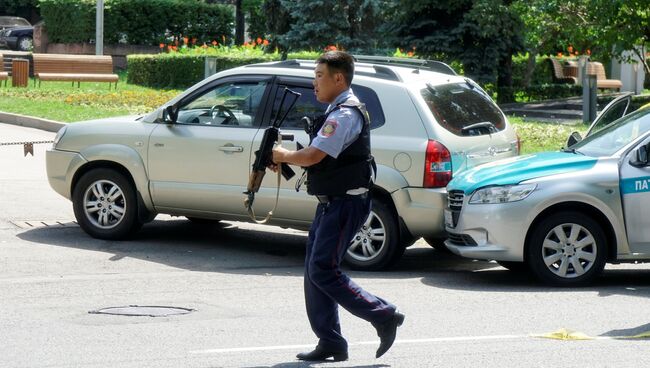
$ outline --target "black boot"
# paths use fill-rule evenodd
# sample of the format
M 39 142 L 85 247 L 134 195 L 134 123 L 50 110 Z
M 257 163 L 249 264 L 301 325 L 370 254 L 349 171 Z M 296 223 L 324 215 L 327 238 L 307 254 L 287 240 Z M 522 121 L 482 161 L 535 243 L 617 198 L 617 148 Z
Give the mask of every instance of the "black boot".
M 396 311 L 391 319 L 381 325 L 375 326 L 377 333 L 380 338 L 380 345 L 376 353 L 376 358 L 380 357 L 389 350 L 393 343 L 396 337 L 397 328 L 403 324 L 405 317 L 405 315 Z
M 317 346 L 314 350 L 310 352 L 300 353 L 296 356 L 299 360 L 308 361 L 328 361 L 329 357 L 334 359 L 331 361 L 344 361 L 348 359 L 348 355 L 347 351 L 335 351 L 327 350 L 319 346 Z

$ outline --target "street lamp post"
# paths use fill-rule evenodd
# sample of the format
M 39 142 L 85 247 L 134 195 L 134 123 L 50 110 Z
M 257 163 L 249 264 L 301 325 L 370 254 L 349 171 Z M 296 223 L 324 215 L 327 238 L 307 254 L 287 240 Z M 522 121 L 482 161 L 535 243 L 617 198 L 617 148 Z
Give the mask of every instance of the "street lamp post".
M 103 45 L 104 23 L 104 0 L 97 0 L 96 17 L 96 55 L 103 55 Z

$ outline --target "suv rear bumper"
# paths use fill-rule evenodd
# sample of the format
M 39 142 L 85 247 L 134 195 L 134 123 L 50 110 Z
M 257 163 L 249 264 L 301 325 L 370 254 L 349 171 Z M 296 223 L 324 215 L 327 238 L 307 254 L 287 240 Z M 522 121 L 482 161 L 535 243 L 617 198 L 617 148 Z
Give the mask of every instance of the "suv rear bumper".
M 435 188 L 433 189 L 408 187 L 397 190 L 391 194 L 394 203 L 398 214 L 402 219 L 408 230 L 413 236 L 418 237 L 446 238 L 446 233 L 444 227 L 443 211 L 447 204 L 447 192 L 445 188 Z

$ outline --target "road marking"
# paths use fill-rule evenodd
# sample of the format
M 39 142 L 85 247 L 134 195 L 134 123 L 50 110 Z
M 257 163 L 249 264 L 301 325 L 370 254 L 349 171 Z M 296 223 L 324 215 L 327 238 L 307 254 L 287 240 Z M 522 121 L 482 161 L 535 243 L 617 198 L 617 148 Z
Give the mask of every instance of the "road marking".
M 528 335 L 493 335 L 491 336 L 471 336 L 449 337 L 430 338 L 418 339 L 410 339 L 396 340 L 393 344 L 417 344 L 437 342 L 471 341 L 482 340 L 495 340 L 518 339 L 531 337 Z M 298 349 L 313 348 L 315 344 L 311 344 L 307 345 L 289 345 L 267 346 L 231 348 L 213 349 L 189 351 L 192 354 L 210 354 L 229 353 L 244 352 L 261 351 L 284 350 L 293 350 Z M 347 345 L 351 346 L 372 345 L 379 345 L 379 340 L 373 341 L 366 341 L 350 343 Z
M 541 338 L 561 340 L 565 341 L 576 340 L 601 340 L 650 338 L 650 332 L 643 333 L 632 336 L 602 336 L 592 337 L 580 332 L 573 331 L 562 328 L 554 332 L 545 334 L 509 335 L 466 336 L 450 337 L 425 338 L 421 339 L 406 339 L 396 340 L 393 344 L 419 344 L 445 342 L 458 342 L 496 340 L 516 340 L 534 338 Z M 191 354 L 215 354 L 282 350 L 293 350 L 314 348 L 313 344 L 307 345 L 288 345 L 266 346 L 212 349 L 190 351 Z M 379 340 L 348 343 L 349 346 L 373 345 L 379 345 Z
M 581 332 L 570 330 L 563 328 L 556 331 L 549 333 L 545 334 L 541 334 L 531 335 L 532 337 L 541 338 L 560 340 L 568 341 L 583 340 L 602 340 L 625 339 L 643 339 L 650 338 L 650 332 L 643 332 L 635 335 L 607 336 L 594 336 L 596 337 L 589 336 Z

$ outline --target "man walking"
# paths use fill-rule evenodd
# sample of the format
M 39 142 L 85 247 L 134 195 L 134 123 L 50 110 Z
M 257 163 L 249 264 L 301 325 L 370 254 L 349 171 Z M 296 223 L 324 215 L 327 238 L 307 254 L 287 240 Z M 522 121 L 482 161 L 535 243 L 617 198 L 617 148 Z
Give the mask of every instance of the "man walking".
M 324 116 L 315 120 L 308 147 L 294 152 L 280 147 L 274 148 L 273 159 L 275 164 L 286 163 L 307 167 L 307 181 L 308 193 L 317 197 L 319 204 L 309 233 L 305 265 L 304 286 L 307 314 L 313 331 L 320 340 L 313 351 L 296 355 L 299 360 L 322 361 L 331 358 L 335 361 L 348 360 L 347 342 L 341 333 L 338 311 L 338 304 L 354 315 L 372 323 L 380 338 L 380 345 L 376 353 L 377 358 L 383 355 L 394 343 L 397 329 L 404 321 L 404 315 L 398 312 L 395 306 L 380 298 L 365 291 L 340 270 L 340 264 L 352 239 L 368 216 L 371 204 L 370 189 L 372 182 L 374 163 L 370 152 L 370 131 L 368 114 L 350 87 L 354 72 L 354 60 L 349 54 L 339 51 L 331 51 L 324 54 L 316 61 L 314 89 L 318 101 L 330 104 Z

